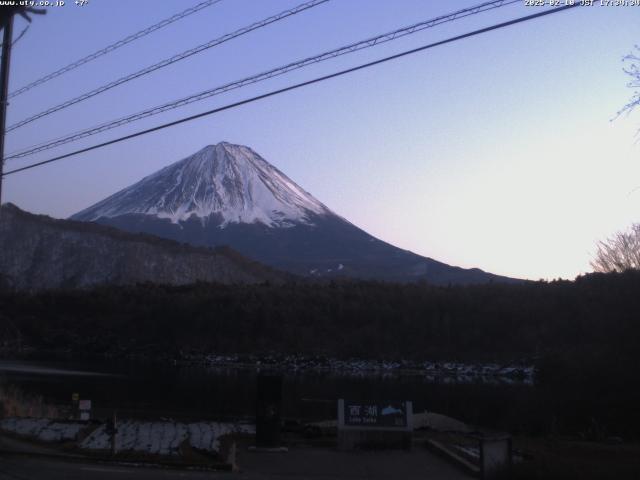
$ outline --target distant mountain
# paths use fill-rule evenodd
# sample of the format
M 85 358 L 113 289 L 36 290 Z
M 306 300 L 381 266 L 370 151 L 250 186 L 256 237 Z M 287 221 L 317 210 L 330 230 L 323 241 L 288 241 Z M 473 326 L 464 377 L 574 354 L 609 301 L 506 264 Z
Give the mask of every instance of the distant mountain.
M 56 220 L 49 217 L 28 213 L 11 204 L 4 204 L 0 213 L 0 281 L 13 288 L 31 290 L 58 288 L 80 288 L 103 284 L 125 285 L 146 282 L 179 285 L 200 281 L 233 284 L 261 283 L 266 281 L 280 282 L 289 276 L 248 260 L 229 248 L 210 248 L 196 247 L 142 234 L 133 234 L 105 226 L 67 220 Z
M 370 235 L 333 212 L 247 146 L 222 143 L 211 145 L 184 159 L 168 166 L 71 217 L 75 220 L 102 223 L 133 232 L 144 232 L 195 245 L 217 246 L 227 245 L 260 262 L 304 276 L 323 277 L 343 276 L 398 281 L 426 280 L 436 284 L 462 284 L 512 280 L 479 270 L 454 267 L 395 247 Z

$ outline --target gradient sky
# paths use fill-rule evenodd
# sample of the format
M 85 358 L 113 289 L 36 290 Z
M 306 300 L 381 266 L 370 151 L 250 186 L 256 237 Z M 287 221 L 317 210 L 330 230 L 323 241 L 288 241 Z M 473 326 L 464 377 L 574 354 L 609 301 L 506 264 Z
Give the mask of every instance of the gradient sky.
M 248 145 L 339 214 L 374 235 L 393 244 L 454 265 L 479 268 L 499 274 L 532 279 L 572 278 L 588 270 L 595 242 L 640 220 L 640 143 L 635 143 L 640 113 L 610 121 L 631 96 L 620 60 L 640 41 L 640 7 L 593 7 L 576 9 L 432 49 L 399 60 L 6 178 L 2 199 L 34 212 L 63 218 L 210 144 L 226 141 Z M 232 41 L 7 134 L 6 153 L 336 47 L 481 2 L 462 0 L 335 0 Z M 302 2 L 286 0 L 225 0 L 10 101 L 9 124 L 150 64 Z M 38 17 L 13 50 L 10 91 L 198 2 L 193 0 L 91 0 L 82 8 L 67 0 L 67 6 L 49 9 L 46 17 Z M 6 163 L 9 169 L 333 71 L 537 11 L 521 3 L 426 30 L 404 39 L 310 67 L 25 159 Z M 17 18 L 14 30 L 19 34 L 27 23 Z

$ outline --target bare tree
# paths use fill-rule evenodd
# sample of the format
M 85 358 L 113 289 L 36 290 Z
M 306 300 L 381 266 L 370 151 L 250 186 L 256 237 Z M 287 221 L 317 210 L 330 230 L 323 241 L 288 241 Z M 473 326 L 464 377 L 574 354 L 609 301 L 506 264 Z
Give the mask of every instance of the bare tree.
M 635 50 L 623 57 L 623 62 L 625 65 L 622 70 L 632 79 L 627 84 L 628 87 L 635 90 L 632 96 L 626 105 L 622 109 L 617 112 L 617 117 L 618 116 L 624 113 L 629 113 L 636 107 L 640 105 L 640 45 L 635 45 Z
M 590 263 L 595 272 L 620 272 L 632 269 L 640 270 L 640 223 L 634 223 L 628 231 L 616 233 L 613 237 L 598 243 L 597 250 L 594 258 Z

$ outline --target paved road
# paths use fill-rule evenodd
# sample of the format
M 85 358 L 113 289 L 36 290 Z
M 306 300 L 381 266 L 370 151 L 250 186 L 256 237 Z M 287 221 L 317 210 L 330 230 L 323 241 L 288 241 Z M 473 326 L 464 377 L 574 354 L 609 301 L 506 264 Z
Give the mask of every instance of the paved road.
M 182 479 L 227 478 L 232 479 L 233 475 L 228 473 L 194 472 L 178 470 L 131 467 L 94 463 L 82 463 L 45 459 L 41 459 L 22 457 L 4 457 L 0 458 L 0 480 L 38 480 L 42 479 L 61 480 L 81 480 L 94 479 L 98 480 L 115 479 L 123 480 L 130 478 L 145 480 L 157 479 L 162 480 Z
M 82 463 L 63 460 L 21 456 L 0 456 L 0 480 L 42 480 L 129 479 L 152 479 L 167 480 L 176 479 L 261 480 L 361 480 L 365 479 L 378 480 L 386 479 L 421 480 L 427 478 L 437 480 L 467 480 L 471 478 L 425 450 L 410 452 L 344 453 L 333 450 L 304 448 L 293 450 L 288 453 L 255 453 L 243 452 L 237 456 L 241 471 L 236 473 L 224 472 L 205 472 L 152 468 L 131 467 L 98 463 Z
M 426 479 L 441 480 L 467 480 L 472 478 L 424 448 L 416 446 L 411 452 L 398 451 L 356 452 L 341 452 L 333 449 L 309 448 L 293 449 L 287 453 L 252 453 L 239 449 L 237 463 L 248 476 L 242 478 L 261 480 L 396 480 L 422 480 Z

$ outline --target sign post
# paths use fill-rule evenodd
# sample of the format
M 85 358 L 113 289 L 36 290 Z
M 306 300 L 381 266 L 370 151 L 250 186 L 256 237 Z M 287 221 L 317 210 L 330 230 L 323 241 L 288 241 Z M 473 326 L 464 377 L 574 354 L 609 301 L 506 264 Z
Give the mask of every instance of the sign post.
M 282 450 L 280 443 L 282 408 L 282 388 L 283 380 L 282 375 L 274 372 L 260 372 L 257 377 L 256 427 L 256 447 L 259 449 L 271 449 Z
M 106 433 L 110 436 L 111 444 L 111 455 L 114 456 L 117 454 L 117 448 L 116 437 L 118 429 L 117 426 L 117 418 L 116 413 L 114 410 L 112 417 L 108 419 L 106 426 Z
M 80 398 L 79 393 L 74 392 L 71 396 L 72 410 L 72 415 L 74 419 L 80 418 L 79 417 L 79 400 Z

